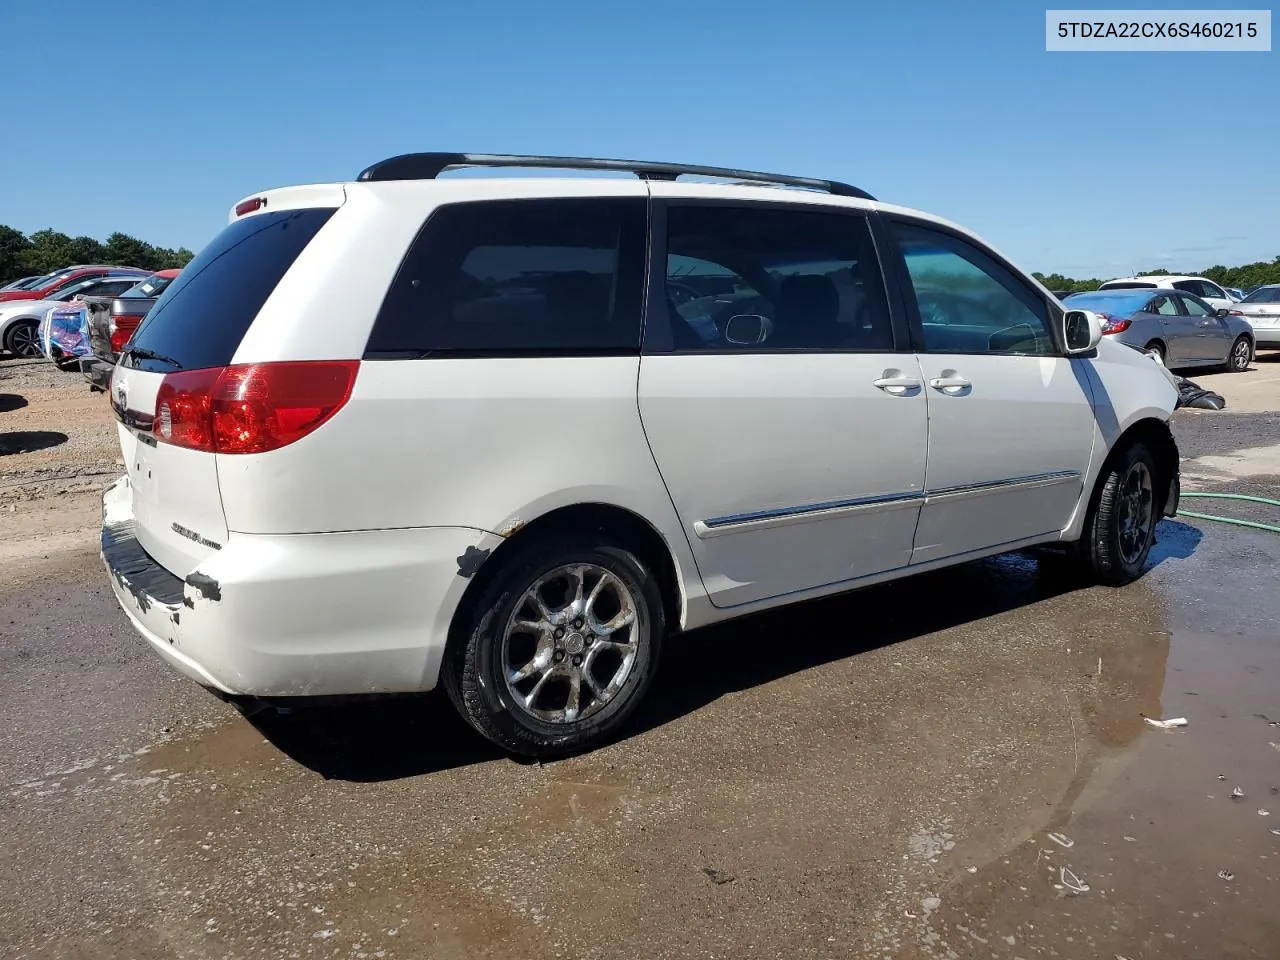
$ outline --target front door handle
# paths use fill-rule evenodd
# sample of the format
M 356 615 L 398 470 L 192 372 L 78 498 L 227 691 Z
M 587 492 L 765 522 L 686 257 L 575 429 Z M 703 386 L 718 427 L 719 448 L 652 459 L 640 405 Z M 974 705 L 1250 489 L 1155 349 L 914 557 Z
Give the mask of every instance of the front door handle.
M 928 380 L 930 387 L 950 395 L 959 395 L 971 387 L 971 381 L 952 372 L 945 376 Z
M 919 389 L 922 382 L 918 379 L 905 376 L 886 376 L 873 381 L 874 386 L 891 395 L 898 396 L 904 396 Z

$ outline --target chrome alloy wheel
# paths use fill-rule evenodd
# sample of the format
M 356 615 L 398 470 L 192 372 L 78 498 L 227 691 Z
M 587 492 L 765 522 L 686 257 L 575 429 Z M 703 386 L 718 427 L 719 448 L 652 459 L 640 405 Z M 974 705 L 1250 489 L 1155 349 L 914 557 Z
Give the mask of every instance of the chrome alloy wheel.
M 640 642 L 649 626 L 643 606 L 619 577 L 598 565 L 577 563 L 557 567 L 536 580 L 516 603 L 503 635 L 501 668 L 514 704 L 533 718 L 549 724 L 567 724 L 585 719 L 605 708 L 619 692 L 633 672 Z
M 1123 559 L 1128 565 L 1139 562 L 1148 543 L 1155 521 L 1154 512 L 1153 478 L 1147 464 L 1139 460 L 1133 463 L 1121 483 L 1118 492 L 1119 547 Z

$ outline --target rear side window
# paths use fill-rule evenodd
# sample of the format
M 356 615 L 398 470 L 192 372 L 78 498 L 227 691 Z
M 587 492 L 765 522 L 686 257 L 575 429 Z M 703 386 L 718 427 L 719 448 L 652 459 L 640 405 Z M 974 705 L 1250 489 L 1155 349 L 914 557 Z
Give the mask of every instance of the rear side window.
M 890 351 L 895 345 L 878 262 L 867 222 L 863 216 L 765 206 L 675 205 L 668 207 L 666 291 L 674 341 L 678 350 L 743 351 Z
M 333 208 L 312 208 L 255 215 L 230 224 L 190 262 L 164 292 L 132 338 L 130 347 L 165 360 L 127 353 L 127 365 L 160 371 L 228 366 L 246 331 L 272 291 L 298 256 L 335 212 Z
M 442 206 L 431 215 L 405 259 L 382 306 L 366 348 L 366 356 L 585 354 L 635 353 L 639 351 L 646 215 L 646 199 L 638 197 L 467 202 Z

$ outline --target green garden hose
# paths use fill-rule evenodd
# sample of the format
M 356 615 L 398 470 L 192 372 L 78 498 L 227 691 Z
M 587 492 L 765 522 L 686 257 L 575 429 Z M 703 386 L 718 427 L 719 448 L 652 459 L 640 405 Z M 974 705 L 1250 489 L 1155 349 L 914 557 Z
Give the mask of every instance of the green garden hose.
M 1178 516 L 1223 523 L 1254 529 L 1259 529 L 1280 534 L 1280 525 L 1269 524 L 1186 511 L 1179 511 Z M 1201 498 L 1206 499 L 1219 499 L 1251 502 L 1280 507 L 1280 500 L 1241 494 L 1184 492 L 1180 494 L 1181 499 Z

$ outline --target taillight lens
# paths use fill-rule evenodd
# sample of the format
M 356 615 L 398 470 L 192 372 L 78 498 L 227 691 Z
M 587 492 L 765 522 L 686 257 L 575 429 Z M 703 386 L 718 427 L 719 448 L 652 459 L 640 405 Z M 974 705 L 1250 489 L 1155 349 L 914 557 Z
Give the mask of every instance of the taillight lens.
M 1229 310 L 1229 315 L 1236 316 L 1245 316 L 1244 312 L 1239 310 Z
M 1118 317 L 1104 313 L 1102 313 L 1103 324 L 1102 331 L 1104 335 L 1114 334 L 1126 331 L 1131 325 L 1131 319 Z
M 143 315 L 119 315 L 112 316 L 109 324 L 111 348 L 117 354 L 121 352 L 143 319 Z
M 360 361 L 309 361 L 305 362 L 252 364 L 166 374 L 157 393 L 153 431 L 157 439 L 175 445 L 214 453 L 236 454 L 259 453 L 281 448 L 310 433 L 338 412 L 351 396 Z

